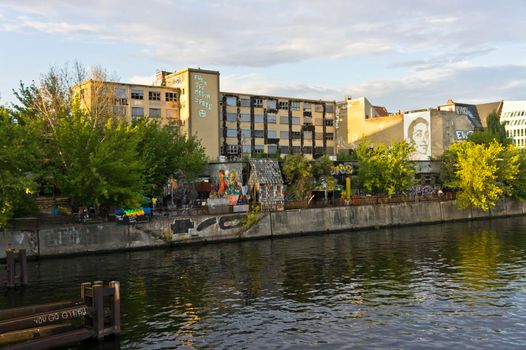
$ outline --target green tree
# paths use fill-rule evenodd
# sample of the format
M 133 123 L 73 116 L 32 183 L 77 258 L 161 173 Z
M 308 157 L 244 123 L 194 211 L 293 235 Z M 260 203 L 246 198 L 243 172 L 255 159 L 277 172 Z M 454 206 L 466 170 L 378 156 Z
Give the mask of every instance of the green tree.
M 505 195 L 512 196 L 515 182 L 519 173 L 520 157 L 512 145 L 505 146 L 495 141 L 489 144 L 478 144 L 468 141 L 453 144 L 448 151 L 451 162 L 444 166 L 454 166 L 448 170 L 452 177 L 446 183 L 448 187 L 458 190 L 457 198 L 461 207 L 475 207 L 486 211 L 497 203 L 500 198 Z
M 305 158 L 302 154 L 289 154 L 284 158 L 283 169 L 283 173 L 288 186 L 288 193 L 295 199 L 301 199 L 299 200 L 309 199 L 314 188 L 314 182 L 311 162 Z
M 508 145 L 512 143 L 510 139 L 507 136 L 505 128 L 505 124 L 500 123 L 500 119 L 497 115 L 496 111 L 492 111 L 487 118 L 487 129 L 482 131 L 478 130 L 469 135 L 468 140 L 474 143 L 479 144 L 484 144 L 488 145 L 494 141 L 504 145 Z
M 22 125 L 10 116 L 9 112 L 5 107 L 0 107 L 0 228 L 4 227 L 7 223 L 9 219 L 18 214 L 24 214 L 34 209 L 33 197 L 32 194 L 37 188 L 33 174 L 37 171 L 38 163 L 36 160 L 38 149 L 32 136 L 32 131 L 29 127 Z
M 144 119 L 138 122 L 135 126 L 137 128 L 140 139 L 137 149 L 140 161 L 144 167 L 144 172 L 143 174 L 147 191 L 152 194 L 160 194 L 166 182 L 169 178 L 173 178 L 191 180 L 195 179 L 203 170 L 207 162 L 207 158 L 204 150 L 199 140 L 194 137 L 187 138 L 181 134 L 178 127 L 171 125 L 162 126 L 157 122 Z
M 358 178 L 364 189 L 368 192 L 374 194 L 387 194 L 388 196 L 405 191 L 414 181 L 415 168 L 414 163 L 409 161 L 409 157 L 414 151 L 414 146 L 403 141 L 394 143 L 390 146 L 383 144 L 379 144 L 372 147 L 363 139 L 356 151 L 358 159 L 359 174 Z
M 337 161 L 342 162 L 356 161 L 357 159 L 356 153 L 354 151 L 350 150 L 339 150 L 337 153 Z

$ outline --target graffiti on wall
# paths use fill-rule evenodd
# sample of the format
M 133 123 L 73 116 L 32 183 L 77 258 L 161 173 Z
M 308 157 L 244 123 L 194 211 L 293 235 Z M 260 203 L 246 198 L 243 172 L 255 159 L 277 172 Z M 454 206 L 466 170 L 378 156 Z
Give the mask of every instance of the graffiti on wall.
M 207 111 L 211 111 L 213 107 L 211 100 L 211 95 L 208 90 L 208 83 L 206 79 L 200 74 L 196 74 L 193 76 L 194 84 L 194 96 L 193 98 L 195 103 L 199 105 L 199 109 L 198 114 L 201 118 L 205 118 L 207 115 Z
M 332 174 L 333 176 L 342 175 L 349 175 L 353 174 L 353 165 L 350 163 L 342 163 L 335 165 L 332 170 Z
M 404 139 L 409 143 L 414 145 L 415 150 L 412 156 L 412 160 L 428 160 L 431 155 L 431 132 L 430 111 L 424 111 L 422 112 L 416 112 L 404 114 Z

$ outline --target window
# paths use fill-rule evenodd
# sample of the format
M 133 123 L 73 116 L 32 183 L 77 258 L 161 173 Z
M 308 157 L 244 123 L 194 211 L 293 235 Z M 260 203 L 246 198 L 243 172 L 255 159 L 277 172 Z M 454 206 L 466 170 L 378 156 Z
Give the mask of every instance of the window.
M 161 99 L 161 93 L 157 91 L 149 91 L 149 100 L 152 101 L 160 101 Z
M 244 138 L 251 138 L 251 136 L 252 134 L 250 129 L 241 129 L 241 137 Z
M 227 154 L 232 155 L 237 155 L 238 153 L 238 146 L 236 145 L 227 145 Z
M 177 99 L 177 97 L 176 93 L 172 92 L 166 92 L 165 95 L 165 100 L 169 102 L 175 102 Z
M 161 109 L 159 108 L 150 108 L 149 111 L 149 117 L 154 118 L 160 118 L 161 116 Z
M 289 153 L 289 147 L 287 146 L 280 146 L 279 149 L 281 154 L 285 154 Z
M 267 117 L 267 123 L 270 124 L 276 124 L 276 115 L 274 114 L 268 114 Z
M 312 132 L 313 131 L 305 131 L 303 132 L 304 140 L 312 140 L 313 135 Z
M 251 152 L 251 146 L 250 144 L 246 145 L 248 144 L 242 146 L 242 152 L 246 154 L 250 154 Z
M 292 125 L 300 125 L 300 118 L 298 117 L 292 117 Z
M 229 128 L 227 128 L 227 137 L 232 137 L 237 138 L 237 129 Z
M 255 145 L 254 149 L 254 153 L 260 153 L 260 154 L 264 152 L 264 145 Z
M 298 101 L 292 101 L 291 104 L 291 110 L 295 111 L 299 111 L 300 109 L 300 102 Z
M 295 131 L 291 132 L 291 138 L 294 139 L 301 139 L 301 132 L 300 132 Z
M 250 107 L 250 99 L 246 98 L 240 98 L 240 106 L 243 107 Z
M 264 116 L 260 114 L 256 114 L 254 117 L 255 124 L 256 123 L 264 123 Z
M 333 140 L 334 138 L 334 134 L 332 133 L 326 133 L 325 138 L 327 140 Z
M 328 126 L 334 126 L 334 120 L 330 119 L 326 120 L 325 121 L 325 125 Z
M 278 146 L 273 144 L 267 146 L 268 152 L 270 154 L 276 154 L 277 152 Z
M 304 111 L 311 111 L 311 103 L 307 102 L 304 102 Z
M 286 101 L 280 101 L 278 107 L 281 110 L 288 110 L 289 108 L 289 103 Z
M 280 124 L 282 124 L 287 125 L 289 122 L 288 116 L 280 116 Z
M 241 113 L 240 116 L 240 121 L 243 122 L 249 122 L 251 121 L 250 114 L 246 113 Z
M 117 116 L 121 116 L 121 117 L 126 115 L 126 107 L 124 106 L 113 106 L 113 110 L 115 115 Z
M 301 151 L 301 147 L 299 146 L 293 146 L 292 149 L 292 153 L 294 154 L 298 154 L 302 153 Z
M 177 110 L 173 109 L 166 109 L 166 118 L 170 119 L 175 118 L 177 118 Z
M 237 114 L 235 113 L 227 113 L 227 121 L 234 122 L 238 121 L 237 120 Z
M 237 98 L 234 96 L 229 96 L 226 98 L 226 102 L 227 106 L 237 106 Z
M 329 147 L 326 149 L 327 155 L 334 155 L 334 149 L 330 147 Z
M 257 108 L 262 108 L 263 106 L 263 100 L 260 98 L 254 98 L 254 107 Z
M 332 104 L 326 104 L 326 113 L 334 113 L 334 105 Z
M 310 146 L 304 146 L 303 149 L 303 153 L 312 154 L 312 152 L 313 148 Z
M 264 130 L 254 130 L 254 137 L 257 138 L 263 138 L 265 137 L 265 133 Z
M 125 87 L 121 87 L 115 90 L 115 96 L 120 99 L 124 99 L 127 98 L 126 92 L 126 88 Z
M 323 106 L 320 104 L 316 104 L 314 110 L 314 111 L 319 113 L 323 112 Z
M 267 109 L 272 110 L 276 110 L 277 108 L 277 101 L 275 100 L 267 100 Z
M 289 139 L 289 132 L 287 131 L 280 131 L 280 138 L 283 139 Z
M 267 133 L 267 138 L 270 138 L 275 139 L 276 137 L 276 131 L 274 130 L 268 130 Z
M 132 117 L 143 117 L 144 115 L 144 108 L 142 107 L 132 107 Z
M 131 98 L 134 99 L 143 100 L 144 98 L 144 92 L 143 90 L 133 89 L 131 91 Z

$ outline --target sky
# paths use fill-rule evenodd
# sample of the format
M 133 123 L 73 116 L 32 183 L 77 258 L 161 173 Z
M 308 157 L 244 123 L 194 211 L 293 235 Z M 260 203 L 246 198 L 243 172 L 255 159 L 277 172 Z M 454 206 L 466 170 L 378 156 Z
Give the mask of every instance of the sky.
M 373 104 L 385 106 L 391 111 L 436 107 L 452 99 L 458 102 L 471 103 L 526 99 L 526 0 L 487 1 L 483 0 L 366 0 L 263 0 L 231 1 L 154 0 L 150 1 L 120 0 L 0 0 L 0 104 L 16 102 L 12 90 L 18 87 L 20 80 L 27 83 L 36 80 L 52 66 L 59 66 L 77 61 L 86 66 L 101 66 L 122 82 L 150 84 L 157 69 L 172 71 L 188 67 L 219 70 L 221 74 L 221 90 L 226 91 L 319 99 L 342 100 L 346 97 L 367 97 Z

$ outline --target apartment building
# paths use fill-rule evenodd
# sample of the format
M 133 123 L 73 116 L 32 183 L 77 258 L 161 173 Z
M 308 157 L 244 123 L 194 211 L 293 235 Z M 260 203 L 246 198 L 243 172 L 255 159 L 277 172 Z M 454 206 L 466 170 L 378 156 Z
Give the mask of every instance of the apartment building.
M 176 88 L 133 84 L 110 82 L 101 82 L 90 80 L 76 86 L 74 90 L 78 95 L 83 107 L 90 110 L 99 109 L 103 111 L 109 109 L 113 115 L 124 118 L 129 121 L 134 119 L 146 117 L 157 120 L 162 124 L 180 124 L 179 100 L 180 90 Z
M 263 154 L 281 156 L 288 154 L 304 153 L 308 158 L 314 158 L 324 154 L 335 155 L 336 121 L 336 101 L 328 101 L 226 92 L 220 92 L 219 72 L 200 69 L 187 68 L 176 72 L 159 71 L 152 85 L 143 85 L 106 82 L 87 81 L 75 87 L 80 96 L 84 108 L 95 108 L 99 105 L 112 105 L 113 113 L 129 120 L 146 117 L 158 120 L 163 124 L 171 123 L 179 126 L 186 135 L 199 137 L 210 160 L 216 160 L 221 156 L 231 160 L 254 157 Z M 106 96 L 101 103 L 100 96 Z
M 518 148 L 526 148 L 526 101 L 503 101 L 500 117 L 501 122 L 505 125 L 507 135 Z
M 221 155 L 225 156 L 230 159 L 240 159 L 244 157 L 251 157 L 261 154 L 276 155 L 297 154 L 301 153 L 312 159 L 324 154 L 335 155 L 336 118 L 335 120 L 336 105 L 335 101 L 328 101 L 272 96 L 267 96 L 222 92 L 221 96 L 220 123 Z

